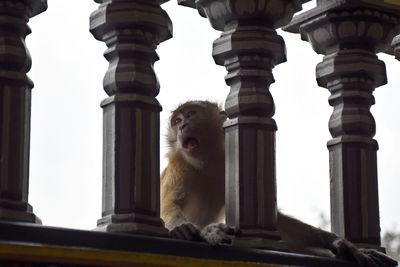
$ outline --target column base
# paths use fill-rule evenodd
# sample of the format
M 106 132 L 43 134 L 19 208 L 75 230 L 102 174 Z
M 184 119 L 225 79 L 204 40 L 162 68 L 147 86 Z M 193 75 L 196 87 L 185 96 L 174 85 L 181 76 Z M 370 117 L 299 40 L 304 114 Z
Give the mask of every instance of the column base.
M 163 221 L 159 218 L 144 215 L 133 213 L 127 214 L 115 214 L 106 216 L 98 220 L 97 225 L 98 225 L 95 231 L 123 233 L 139 234 L 157 236 L 165 237 L 169 236 L 169 232 L 164 226 Z
M 264 249 L 282 251 L 289 251 L 289 249 L 287 243 L 281 240 L 279 241 L 262 238 L 252 237 L 239 237 L 241 238 L 237 238 L 233 239 L 232 245 L 234 246 L 243 247 L 247 247 Z
M 40 218 L 36 216 L 33 212 L 32 206 L 26 202 L 10 200 L 6 200 L 2 199 L 1 201 L 0 199 L 0 220 L 12 221 L 21 222 L 33 223 L 38 224 L 42 224 L 42 222 Z
M 270 231 L 262 229 L 241 229 L 241 236 L 233 238 L 232 246 L 247 247 L 273 250 L 284 251 L 289 251 L 287 243 L 281 239 L 280 231 Z

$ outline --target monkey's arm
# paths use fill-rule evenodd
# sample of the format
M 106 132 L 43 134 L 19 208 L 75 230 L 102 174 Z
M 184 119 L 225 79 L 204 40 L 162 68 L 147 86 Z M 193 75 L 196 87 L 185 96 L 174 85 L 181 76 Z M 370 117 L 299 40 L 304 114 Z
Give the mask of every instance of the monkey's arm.
M 200 240 L 200 229 L 196 226 L 188 221 L 184 216 L 183 212 L 179 205 L 174 202 L 175 198 L 173 198 L 167 194 L 164 198 L 162 210 L 162 217 L 165 223 L 165 225 L 170 231 L 170 236 L 174 238 L 191 241 L 196 240 Z M 171 196 L 173 193 L 171 191 Z M 168 199 L 171 197 L 173 199 Z
M 322 230 L 280 213 L 278 213 L 278 229 L 281 233 L 282 237 L 294 251 L 321 256 L 332 256 L 339 258 L 358 261 L 357 262 L 360 266 L 371 267 L 392 267 L 397 266 L 397 262 L 388 256 L 375 250 L 369 249 L 359 249 L 352 243 L 340 237 L 333 233 Z
M 175 227 L 188 222 L 183 215 L 183 212 L 179 206 L 177 205 L 174 192 L 166 192 L 162 200 L 161 205 L 161 216 L 164 221 L 166 228 L 170 229 L 170 230 L 174 228 Z
M 182 187 L 182 182 L 176 174 L 176 170 L 169 165 L 163 172 L 161 175 L 160 183 L 161 185 L 161 217 L 165 223 L 165 227 L 170 230 L 170 236 L 174 238 L 191 241 L 194 240 L 202 240 L 200 236 L 200 229 L 196 226 L 191 223 L 184 215 L 183 211 L 180 204 L 184 199 L 185 195 L 185 191 Z
M 161 217 L 165 223 L 165 227 L 170 230 L 174 227 L 185 222 L 184 220 L 183 213 L 177 202 L 179 199 L 177 198 L 183 198 L 185 195 L 177 193 L 183 191 L 180 187 L 181 187 L 181 181 L 177 178 L 176 171 L 169 164 L 161 174 L 160 179 L 160 191 L 161 201 L 160 205 L 161 213 Z

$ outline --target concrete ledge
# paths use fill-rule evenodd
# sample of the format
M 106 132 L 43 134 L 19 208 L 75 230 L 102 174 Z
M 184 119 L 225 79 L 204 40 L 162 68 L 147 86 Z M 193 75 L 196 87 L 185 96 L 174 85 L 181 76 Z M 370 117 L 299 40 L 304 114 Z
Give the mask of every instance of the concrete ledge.
M 257 266 L 261 267 L 284 266 L 317 266 L 356 267 L 356 264 L 344 261 L 298 254 L 228 246 L 211 246 L 204 243 L 180 241 L 167 238 L 159 238 L 135 235 L 108 233 L 49 227 L 25 223 L 0 222 L 0 263 L 12 263 L 19 262 L 60 264 L 61 266 L 68 265 L 107 266 L 218 266 Z

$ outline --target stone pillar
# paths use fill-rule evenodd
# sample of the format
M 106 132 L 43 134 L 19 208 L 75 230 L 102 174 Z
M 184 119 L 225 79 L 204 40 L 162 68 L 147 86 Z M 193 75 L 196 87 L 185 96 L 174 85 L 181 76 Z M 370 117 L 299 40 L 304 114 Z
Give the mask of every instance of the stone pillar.
M 110 232 L 122 232 L 164 236 L 168 234 L 160 218 L 159 155 L 160 124 L 159 120 L 160 104 L 155 98 L 159 92 L 159 84 L 152 66 L 158 59 L 155 49 L 159 43 L 168 39 L 172 36 L 172 24 L 166 12 L 160 7 L 161 1 L 157 0 L 109 0 L 103 2 L 96 11 L 91 14 L 90 21 L 90 30 L 96 39 L 104 41 L 108 48 L 105 52 L 105 56 L 110 64 L 104 78 L 104 89 L 109 96 L 101 104 L 104 112 L 103 139 L 103 192 L 102 217 L 98 222 L 98 230 Z
M 0 61 L 0 220 L 6 220 L 22 222 L 41 223 L 40 219 L 33 214 L 32 207 L 28 202 L 30 136 L 31 94 L 33 83 L 26 74 L 31 66 L 31 58 L 25 43 L 25 38 L 31 31 L 27 25 L 29 18 L 39 14 L 47 9 L 47 2 L 43 0 L 34 0 L 6 1 L 2 0 L 0 4 L 0 24 L 1 28 Z
M 378 7 L 374 8 L 361 4 L 355 5 L 353 1 L 343 1 L 332 8 L 332 2 L 320 0 L 316 8 L 305 13 L 294 19 L 288 30 L 299 29 L 303 40 L 309 41 L 316 52 L 325 55 L 322 62 L 317 65 L 317 81 L 319 86 L 327 88 L 331 93 L 329 103 L 334 109 L 329 121 L 329 128 L 333 139 L 328 142 L 330 160 L 331 212 L 332 231 L 362 247 L 380 248 L 380 232 L 377 169 L 377 158 L 378 142 L 372 138 L 375 134 L 375 120 L 369 109 L 375 103 L 373 92 L 376 87 L 386 84 L 386 71 L 384 62 L 377 58 L 376 53 L 387 50 L 393 38 L 395 26 L 399 18 Z
M 225 132 L 226 166 L 226 224 L 240 228 L 242 232 L 242 237 L 235 240 L 233 244 L 284 250 L 285 246 L 276 227 L 277 221 L 275 154 L 275 134 L 277 127 L 273 118 L 274 112 L 274 101 L 269 90 L 270 84 L 274 82 L 272 71 L 274 66 L 286 61 L 286 52 L 283 38 L 276 33 L 275 29 L 289 22 L 295 12 L 301 9 L 300 1 L 292 1 L 286 0 L 276 1 L 234 0 L 217 1 L 207 0 L 201 0 L 195 2 L 206 14 L 214 28 L 223 32 L 213 45 L 213 54 L 216 64 L 225 66 L 228 72 L 225 78 L 226 82 L 230 87 L 230 92 L 226 100 L 225 107 L 229 119 L 224 125 Z

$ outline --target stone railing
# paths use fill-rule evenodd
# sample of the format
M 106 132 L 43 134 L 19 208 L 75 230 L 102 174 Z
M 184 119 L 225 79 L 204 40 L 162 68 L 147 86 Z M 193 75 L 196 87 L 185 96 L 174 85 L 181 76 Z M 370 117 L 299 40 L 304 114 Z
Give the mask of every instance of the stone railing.
M 378 146 L 375 136 L 375 122 L 369 108 L 374 104 L 373 89 L 386 83 L 385 64 L 376 57 L 377 52 L 388 51 L 400 59 L 400 39 L 397 35 L 400 22 L 400 5 L 395 1 L 318 0 L 316 7 L 293 18 L 294 14 L 302 9 L 303 0 L 200 0 L 192 1 L 178 0 L 181 4 L 198 9 L 200 14 L 208 18 L 213 28 L 223 33 L 214 43 L 213 54 L 216 64 L 225 66 L 228 73 L 225 78 L 230 90 L 225 106 L 229 119 L 224 125 L 226 136 L 226 219 L 228 224 L 240 228 L 243 234 L 237 243 L 251 247 L 282 248 L 280 233 L 276 230 L 277 216 L 275 156 L 275 140 L 276 124 L 273 118 L 275 107 L 269 87 L 274 81 L 272 70 L 274 66 L 286 61 L 286 50 L 283 38 L 275 30 L 284 27 L 287 31 L 300 33 L 302 39 L 309 42 L 317 53 L 325 55 L 323 61 L 317 65 L 317 83 L 331 92 L 329 103 L 334 109 L 329 122 L 329 128 L 333 138 L 328 143 L 330 158 L 332 231 L 364 247 L 380 248 L 380 234 L 376 153 Z M 158 44 L 172 37 L 172 26 L 169 17 L 161 7 L 163 0 L 97 0 L 99 7 L 90 17 L 90 30 L 95 38 L 106 43 L 105 57 L 110 63 L 104 78 L 104 89 L 109 96 L 102 103 L 104 115 L 103 176 L 103 194 L 102 217 L 98 222 L 98 231 L 119 232 L 163 237 L 168 234 L 160 218 L 159 173 L 160 105 L 156 98 L 160 88 L 153 66 L 158 57 L 155 51 Z M 23 40 L 29 32 L 28 18 L 38 14 L 46 9 L 46 0 L 22 0 L 18 1 L 0 1 L 2 36 L 0 84 L 0 219 L 8 221 L 40 223 L 27 201 L 29 175 L 30 91 L 33 85 L 26 74 L 30 67 L 30 58 Z

